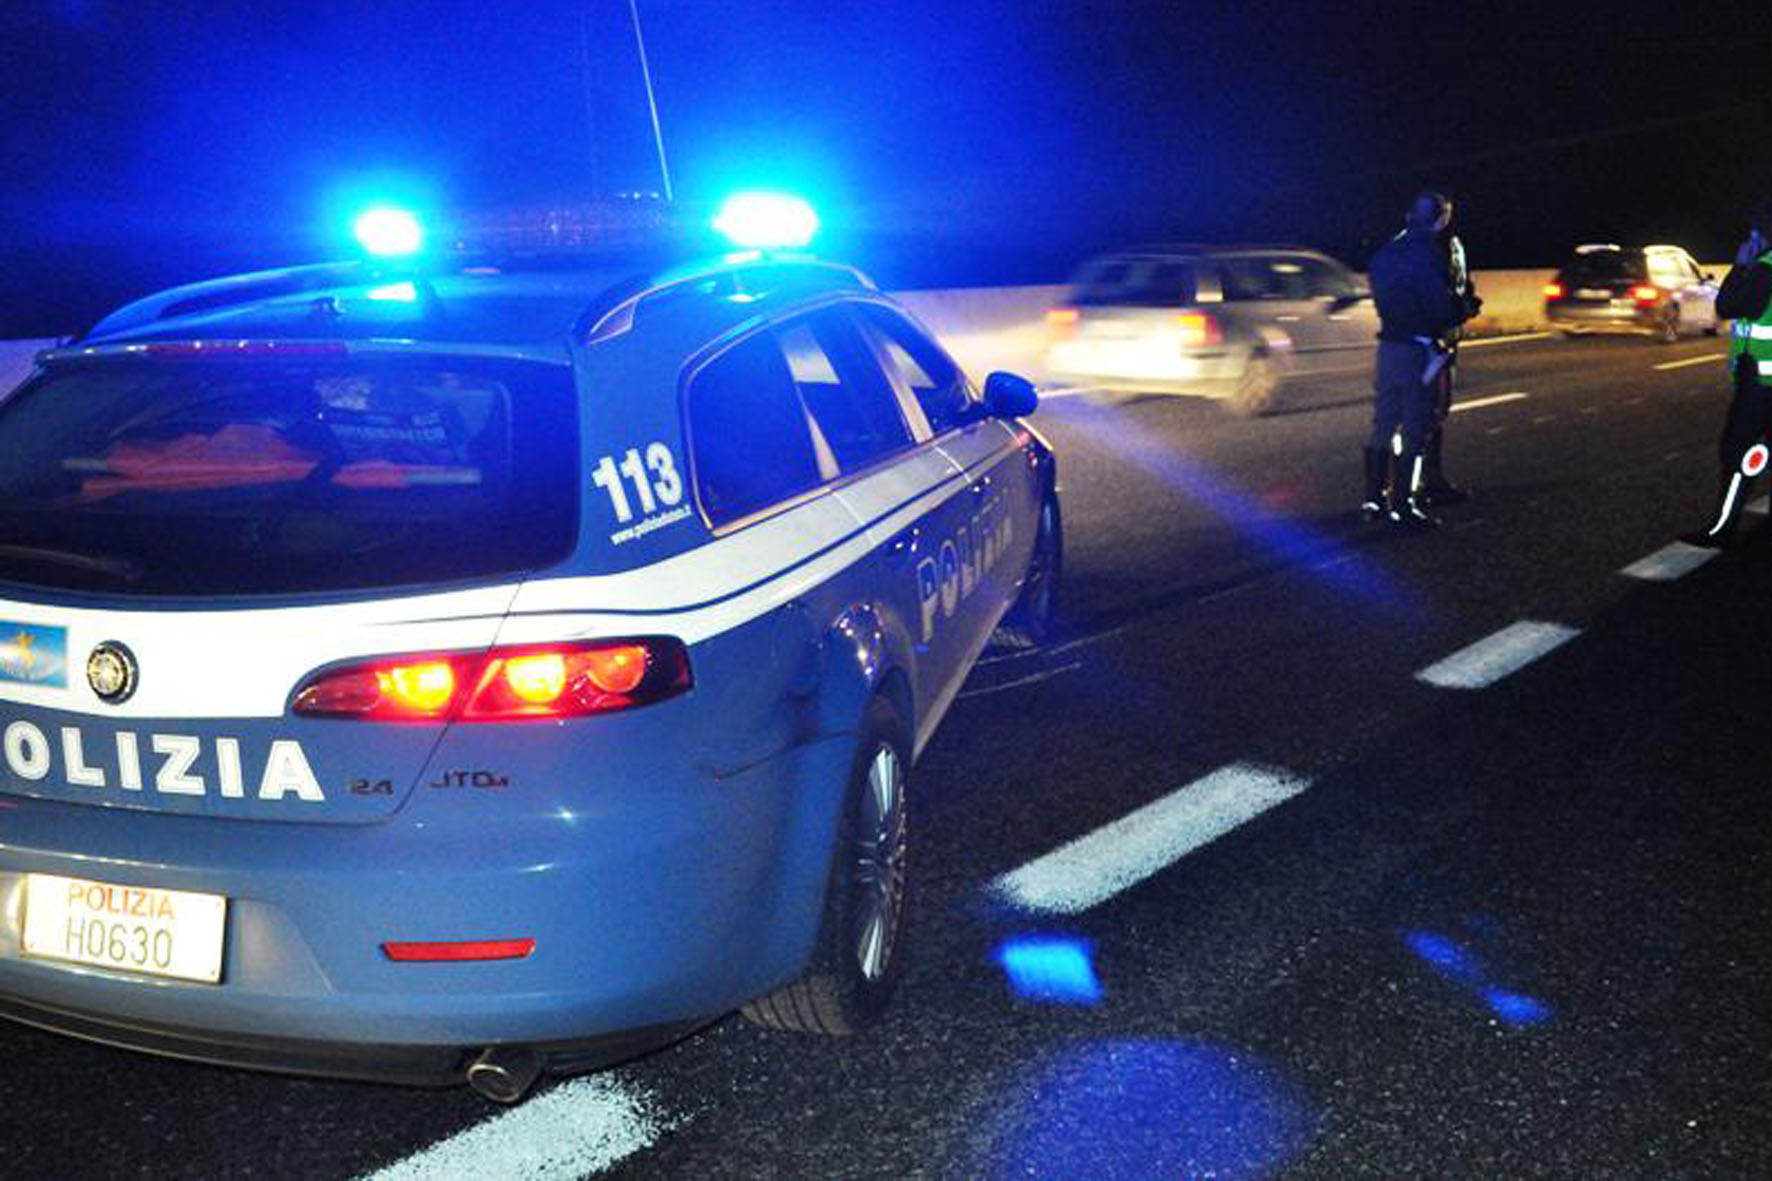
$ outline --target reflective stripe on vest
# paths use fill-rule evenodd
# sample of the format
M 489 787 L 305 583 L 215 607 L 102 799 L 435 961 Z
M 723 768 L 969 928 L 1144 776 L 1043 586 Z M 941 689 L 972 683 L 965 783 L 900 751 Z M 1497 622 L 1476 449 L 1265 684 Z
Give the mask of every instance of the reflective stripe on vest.
M 1735 319 L 1730 335 L 1729 354 L 1732 359 L 1746 355 L 1753 360 L 1759 381 L 1765 385 L 1772 385 L 1772 300 L 1757 319 Z M 1772 250 L 1756 259 L 1755 266 L 1772 267 Z

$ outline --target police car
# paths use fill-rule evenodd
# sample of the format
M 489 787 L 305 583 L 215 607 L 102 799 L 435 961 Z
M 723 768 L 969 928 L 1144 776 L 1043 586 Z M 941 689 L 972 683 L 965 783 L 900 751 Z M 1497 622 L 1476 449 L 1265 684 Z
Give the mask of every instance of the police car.
M 1047 627 L 1062 554 L 1053 454 L 1023 418 L 1035 408 L 1031 385 L 998 372 L 978 392 L 927 332 L 855 270 L 806 255 L 749 251 L 641 272 L 620 265 L 369 259 L 251 274 L 178 288 L 133 303 L 51 352 L 0 409 L 0 1016 L 103 1042 L 216 1063 L 424 1084 L 463 1081 L 500 1100 L 519 1098 L 540 1071 L 591 1067 L 668 1039 L 735 1008 L 763 1025 L 842 1035 L 877 1017 L 904 963 L 908 772 L 993 633 L 1028 643 Z

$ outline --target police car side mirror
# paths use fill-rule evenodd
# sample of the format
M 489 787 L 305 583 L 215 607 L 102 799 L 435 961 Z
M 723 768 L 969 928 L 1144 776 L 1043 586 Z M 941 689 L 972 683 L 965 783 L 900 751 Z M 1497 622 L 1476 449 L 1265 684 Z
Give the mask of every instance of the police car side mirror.
M 994 371 L 986 378 L 983 394 L 984 406 L 989 415 L 999 418 L 1022 417 L 1033 413 L 1037 407 L 1038 395 L 1032 382 L 1021 376 L 1005 371 Z

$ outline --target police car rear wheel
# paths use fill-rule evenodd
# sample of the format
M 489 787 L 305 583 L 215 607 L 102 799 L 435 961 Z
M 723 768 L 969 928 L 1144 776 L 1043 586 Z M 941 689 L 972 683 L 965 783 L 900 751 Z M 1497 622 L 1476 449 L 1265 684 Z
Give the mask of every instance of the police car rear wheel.
M 1063 553 L 1061 520 L 1056 499 L 1051 495 L 1046 495 L 1038 519 L 1033 553 L 1019 596 L 999 626 L 992 640 L 998 647 L 1022 649 L 1035 647 L 1049 639 L 1052 633 L 1061 574 Z
M 765 1027 L 835 1035 L 851 1034 L 873 1023 L 883 1011 L 900 974 L 908 888 L 908 813 L 905 742 L 894 709 L 879 697 L 869 707 L 851 776 L 820 928 L 812 961 L 802 977 L 777 992 L 747 1004 L 741 1011 L 748 1020 Z

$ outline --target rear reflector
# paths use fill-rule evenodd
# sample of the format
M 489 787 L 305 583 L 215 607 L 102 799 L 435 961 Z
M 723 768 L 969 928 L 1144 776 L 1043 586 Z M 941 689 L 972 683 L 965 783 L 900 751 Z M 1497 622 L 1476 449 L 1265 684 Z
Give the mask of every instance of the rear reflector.
M 504 960 L 524 958 L 530 955 L 536 945 L 533 938 L 451 942 L 383 942 L 382 949 L 388 959 L 398 962 L 450 962 Z

